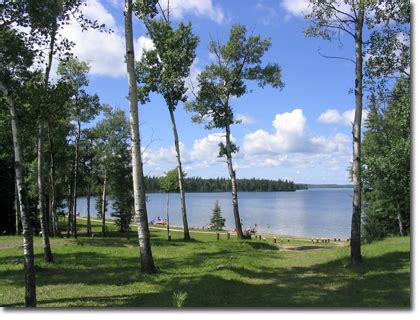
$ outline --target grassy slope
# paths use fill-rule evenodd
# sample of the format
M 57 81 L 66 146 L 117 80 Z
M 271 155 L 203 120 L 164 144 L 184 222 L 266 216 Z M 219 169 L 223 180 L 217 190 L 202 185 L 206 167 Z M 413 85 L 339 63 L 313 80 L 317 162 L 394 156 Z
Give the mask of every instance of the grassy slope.
M 356 267 L 348 264 L 349 247 L 332 247 L 323 249 L 300 251 L 279 251 L 278 247 L 268 242 L 253 240 L 241 242 L 221 236 L 221 240 L 217 242 L 213 234 L 193 234 L 194 240 L 190 242 L 183 242 L 181 233 L 173 232 L 173 241 L 167 242 L 164 231 L 152 230 L 154 258 L 160 272 L 154 275 L 142 275 L 139 270 L 139 252 L 134 231 L 130 241 L 114 232 L 104 239 L 98 237 L 94 240 L 82 236 L 78 241 L 67 239 L 52 239 L 55 264 L 47 265 L 42 262 L 42 245 L 39 238 L 36 242 L 36 263 L 40 267 L 37 277 L 37 288 L 38 305 L 46 307 L 82 307 L 103 306 L 126 307 L 173 307 L 172 298 L 175 291 L 188 293 L 185 307 L 410 307 L 410 238 L 391 238 L 363 246 L 364 263 Z M 24 278 L 22 260 L 21 237 L 0 237 L 0 306 L 22 306 L 24 295 Z M 288 245 L 297 245 L 303 243 L 292 240 Z

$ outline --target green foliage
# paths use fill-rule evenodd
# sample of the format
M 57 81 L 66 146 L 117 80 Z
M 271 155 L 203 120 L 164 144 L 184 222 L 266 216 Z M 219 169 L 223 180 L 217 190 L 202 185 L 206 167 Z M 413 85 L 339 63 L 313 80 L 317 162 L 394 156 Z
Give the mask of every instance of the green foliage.
M 363 222 L 364 236 L 368 240 L 380 238 L 393 234 L 399 234 L 398 215 L 403 219 L 403 228 L 405 233 L 409 232 L 410 226 L 410 176 L 411 172 L 410 168 L 411 146 L 410 117 L 411 113 L 410 84 L 410 78 L 402 78 L 397 83 L 393 91 L 392 96 L 385 108 L 379 108 L 376 100 L 372 98 L 370 114 L 367 123 L 367 130 L 364 137 L 362 149 L 364 204 L 364 218 Z
M 102 177 L 106 171 L 108 184 L 107 189 L 113 201 L 111 216 L 115 217 L 115 222 L 122 231 L 127 231 L 130 223 L 134 214 L 134 204 L 130 144 L 130 132 L 129 123 L 123 110 L 104 107 L 104 119 L 97 123 L 93 130 L 95 154 L 95 171 L 97 176 Z M 102 186 L 99 182 L 97 186 Z M 98 194 L 102 194 L 99 189 Z
M 139 98 L 143 104 L 149 100 L 149 92 L 156 92 L 162 95 L 166 102 L 168 108 L 174 111 L 178 102 L 185 102 L 187 88 L 185 84 L 186 79 L 189 75 L 190 69 L 195 57 L 195 50 L 198 44 L 198 38 L 192 32 L 192 28 L 191 23 L 185 25 L 181 22 L 175 30 L 174 28 L 164 20 L 146 20 L 145 24 L 149 34 L 156 48 L 144 52 L 141 59 L 136 65 L 136 74 L 139 85 Z
M 159 179 L 160 189 L 161 190 L 166 193 L 175 192 L 179 192 L 178 173 L 177 168 L 174 169 L 168 170 L 165 174 L 165 176 Z M 184 176 L 186 175 L 184 172 Z
M 180 291 L 176 291 L 173 293 L 173 297 L 172 302 L 174 307 L 176 307 L 180 308 L 184 306 L 187 298 L 188 296 L 187 292 Z
M 210 222 L 210 226 L 211 230 L 217 230 L 215 231 L 223 230 L 223 229 L 225 226 L 226 219 L 222 217 L 221 210 L 221 209 L 217 200 L 214 205 L 214 207 L 212 211 L 212 216 Z
M 234 97 L 239 98 L 247 92 L 246 81 L 256 81 L 259 87 L 264 87 L 269 84 L 275 88 L 282 89 L 284 85 L 281 79 L 281 70 L 279 64 L 268 64 L 262 67 L 262 58 L 271 46 L 271 40 L 268 38 L 263 39 L 259 36 L 247 36 L 247 31 L 245 26 L 238 24 L 232 26 L 229 38 L 226 44 L 222 46 L 217 40 L 211 40 L 209 44 L 209 52 L 216 57 L 216 62 L 206 66 L 200 74 L 198 78 L 199 84 L 199 91 L 195 96 L 195 100 L 189 101 L 186 105 L 187 110 L 196 113 L 193 116 L 193 121 L 198 122 L 206 122 L 206 128 L 224 128 L 235 123 L 233 110 L 229 100 Z
M 253 178 L 251 179 L 237 179 L 238 191 L 253 192 L 253 191 L 260 192 L 295 191 L 299 189 L 307 189 L 306 185 L 298 185 L 291 181 L 285 180 L 280 180 L 257 179 Z M 186 192 L 227 192 L 231 191 L 231 180 L 224 178 L 211 178 L 207 179 L 199 177 L 190 177 L 188 178 L 184 178 L 184 187 Z M 145 177 L 146 191 L 149 192 L 166 192 L 161 183 L 162 177 L 148 176 Z

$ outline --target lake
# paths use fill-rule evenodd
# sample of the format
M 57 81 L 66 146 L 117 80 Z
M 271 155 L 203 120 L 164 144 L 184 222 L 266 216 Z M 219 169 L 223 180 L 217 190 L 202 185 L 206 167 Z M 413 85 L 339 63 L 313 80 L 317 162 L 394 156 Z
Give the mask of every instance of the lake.
M 312 237 L 330 237 L 349 238 L 351 227 L 352 203 L 352 188 L 338 188 L 336 189 L 317 189 L 299 190 L 295 192 L 239 192 L 239 209 L 244 228 L 256 224 L 259 232 L 268 232 L 285 235 Z M 227 229 L 234 229 L 234 220 L 232 211 L 231 194 L 226 192 L 219 193 L 186 193 L 188 223 L 190 227 L 201 227 L 209 223 L 215 200 L 219 201 L 223 216 L 226 220 Z M 156 193 L 149 193 L 147 197 L 147 207 L 149 221 L 158 215 L 165 217 L 166 199 L 166 194 Z M 171 225 L 182 226 L 179 194 L 170 194 L 169 212 Z M 77 202 L 77 209 L 83 217 L 87 214 L 86 198 L 80 197 Z M 91 197 L 91 217 L 96 218 L 95 205 L 96 197 Z M 112 201 L 109 202 L 106 216 L 109 218 L 112 211 Z

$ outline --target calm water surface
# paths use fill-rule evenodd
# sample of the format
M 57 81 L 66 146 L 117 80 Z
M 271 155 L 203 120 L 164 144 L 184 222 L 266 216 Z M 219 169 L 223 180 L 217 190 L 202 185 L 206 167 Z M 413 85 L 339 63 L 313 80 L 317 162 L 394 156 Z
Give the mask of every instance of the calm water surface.
M 350 234 L 352 207 L 352 189 L 345 188 L 341 189 L 317 189 L 301 190 L 294 192 L 239 192 L 239 209 L 244 228 L 256 224 L 258 231 L 267 231 L 272 233 L 299 236 L 332 237 L 349 238 Z M 231 197 L 231 193 L 186 193 L 188 223 L 190 227 L 202 227 L 210 222 L 214 202 L 218 199 L 228 229 L 234 229 Z M 158 215 L 165 216 L 166 194 L 156 193 L 149 193 L 147 197 L 147 206 L 149 221 Z M 171 225 L 182 226 L 179 194 L 170 194 L 170 202 L 169 211 Z M 77 202 L 77 209 L 83 217 L 87 211 L 86 198 L 81 197 Z M 91 197 L 91 216 L 96 218 L 95 205 L 96 198 Z M 112 201 L 110 201 L 106 216 L 109 217 L 112 212 Z

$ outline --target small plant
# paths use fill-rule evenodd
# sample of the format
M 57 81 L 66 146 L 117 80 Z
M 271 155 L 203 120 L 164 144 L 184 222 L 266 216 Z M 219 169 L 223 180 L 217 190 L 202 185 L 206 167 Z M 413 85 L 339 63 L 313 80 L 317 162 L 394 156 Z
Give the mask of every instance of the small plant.
M 184 306 L 186 300 L 188 295 L 187 292 L 179 291 L 175 291 L 173 294 L 173 296 L 172 301 L 174 306 L 180 308 Z

